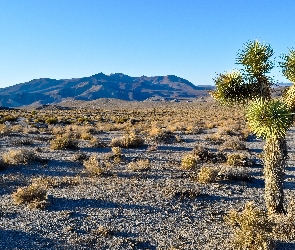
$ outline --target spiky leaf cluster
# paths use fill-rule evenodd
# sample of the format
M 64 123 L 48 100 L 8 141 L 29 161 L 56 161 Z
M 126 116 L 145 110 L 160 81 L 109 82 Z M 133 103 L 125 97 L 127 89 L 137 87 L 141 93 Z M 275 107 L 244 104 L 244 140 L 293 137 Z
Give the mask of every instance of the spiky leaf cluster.
M 222 74 L 219 74 L 214 80 L 216 86 L 216 90 L 212 92 L 212 96 L 217 100 L 224 104 L 236 102 L 243 102 L 244 100 L 249 98 L 251 94 L 251 90 L 250 90 L 248 85 L 244 83 L 244 80 L 242 75 L 238 70 Z
M 284 93 L 282 97 L 282 101 L 288 106 L 290 110 L 294 111 L 295 107 L 295 85 L 293 85 L 287 89 Z
M 245 44 L 243 49 L 238 53 L 236 61 L 237 61 L 237 64 L 241 64 L 245 67 L 245 71 L 252 76 L 257 77 L 263 76 L 264 74 L 269 73 L 274 66 L 274 64 L 270 59 L 270 58 L 274 53 L 272 49 L 269 44 L 265 44 L 258 42 L 260 41 L 254 40 L 256 41 L 250 41 Z
M 290 49 L 288 55 L 284 55 L 281 57 L 283 60 L 284 61 L 280 62 L 279 63 L 282 68 L 282 72 L 285 77 L 289 80 L 293 82 L 295 82 L 295 51 L 294 49 Z
M 259 98 L 252 101 L 249 105 L 246 114 L 250 129 L 254 132 L 257 136 L 265 138 L 283 138 L 285 135 L 287 130 L 291 125 L 293 121 L 293 117 L 289 110 L 288 106 L 284 103 L 278 100 L 267 100 Z

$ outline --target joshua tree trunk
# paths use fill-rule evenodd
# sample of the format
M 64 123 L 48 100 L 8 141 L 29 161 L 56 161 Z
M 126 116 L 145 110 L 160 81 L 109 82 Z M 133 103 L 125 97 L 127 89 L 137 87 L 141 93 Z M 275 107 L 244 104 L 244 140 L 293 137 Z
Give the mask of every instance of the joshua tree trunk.
M 286 143 L 285 138 L 281 138 L 277 139 L 271 138 L 272 139 L 267 139 L 264 148 L 264 165 L 265 187 L 265 200 L 268 211 L 270 214 L 279 213 L 286 213 L 283 206 L 284 198 L 283 186 L 284 176 L 284 170 L 286 165 L 287 153 L 287 147 Z

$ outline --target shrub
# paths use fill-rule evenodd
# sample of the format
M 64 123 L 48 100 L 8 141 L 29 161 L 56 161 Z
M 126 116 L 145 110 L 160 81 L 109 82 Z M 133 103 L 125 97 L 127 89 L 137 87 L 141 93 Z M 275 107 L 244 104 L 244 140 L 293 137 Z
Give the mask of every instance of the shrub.
M 128 165 L 128 169 L 130 169 L 132 171 L 146 171 L 150 169 L 150 161 L 147 159 L 142 159 L 132 162 L 131 161 Z
M 198 145 L 196 145 L 193 150 L 192 154 L 194 155 L 196 159 L 202 162 L 213 163 L 221 163 L 226 161 L 226 157 L 225 154 L 221 153 L 215 153 L 208 151 L 210 150 L 206 148 Z
M 241 141 L 236 138 L 234 138 L 226 141 L 220 146 L 220 150 L 230 149 L 235 150 L 245 150 L 246 148 L 246 147 L 245 143 Z
M 113 147 L 116 147 L 131 148 L 139 147 L 143 145 L 144 143 L 144 139 L 137 135 L 136 134 L 135 132 L 131 132 L 126 135 L 122 137 L 118 138 L 113 138 L 110 144 L 112 148 Z
M 227 158 L 227 164 L 231 166 L 241 166 L 243 167 L 248 165 L 249 164 L 249 160 L 248 157 L 243 154 L 239 154 L 233 153 L 235 154 L 229 154 Z
M 17 191 L 12 194 L 13 201 L 17 204 L 26 204 L 31 208 L 38 208 L 42 209 L 46 207 L 49 203 L 48 201 L 47 192 L 45 188 L 41 186 L 32 184 L 29 186 L 17 189 Z
M 95 137 L 93 137 L 89 142 L 90 146 L 93 147 L 97 148 L 104 147 L 106 146 L 104 142 Z
M 253 202 L 246 203 L 245 209 L 241 212 L 234 210 L 230 211 L 225 217 L 225 221 L 236 228 L 233 241 L 234 249 L 259 249 L 268 250 L 275 249 L 274 242 L 272 236 L 272 232 L 274 224 L 268 219 L 266 212 L 261 210 L 254 206 Z
M 54 150 L 74 149 L 78 148 L 78 141 L 72 138 L 70 135 L 67 134 L 63 136 L 59 136 L 55 139 L 50 142 L 50 148 Z
M 84 161 L 83 164 L 86 169 L 91 175 L 95 175 L 100 176 L 103 172 L 103 168 L 104 170 L 105 166 L 104 162 L 101 161 L 96 154 L 92 154 L 89 158 L 89 159 Z
M 200 170 L 199 174 L 198 172 L 198 181 L 201 183 L 210 183 L 215 181 L 217 176 L 219 172 L 219 170 L 212 167 L 203 167 Z
M 193 154 L 188 154 L 184 155 L 181 161 L 181 168 L 187 170 L 194 168 L 198 167 L 197 166 L 197 162 L 198 163 L 196 159 Z
M 34 152 L 31 151 L 26 149 L 12 149 L 7 152 L 3 153 L 2 157 L 5 164 L 13 165 L 24 164 L 28 164 L 28 163 L 37 159 L 37 157 Z
M 51 118 L 47 118 L 45 121 L 47 124 L 54 125 L 58 123 L 58 119 L 53 117 L 49 117 Z
M 167 144 L 171 143 L 180 142 L 181 140 L 180 136 L 178 136 L 178 139 L 170 130 L 166 130 L 157 128 L 152 128 L 149 132 L 149 133 L 151 140 L 157 143 L 163 143 Z

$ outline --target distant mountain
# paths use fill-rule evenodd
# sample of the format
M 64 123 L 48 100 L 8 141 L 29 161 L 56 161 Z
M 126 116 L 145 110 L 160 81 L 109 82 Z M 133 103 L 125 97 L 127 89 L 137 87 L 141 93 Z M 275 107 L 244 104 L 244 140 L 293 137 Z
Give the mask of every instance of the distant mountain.
M 51 104 L 60 102 L 66 99 L 83 100 L 94 100 L 100 98 L 114 98 L 133 101 L 131 100 L 141 101 L 155 96 L 167 99 L 173 99 L 194 98 L 207 95 L 207 90 L 214 88 L 211 86 L 196 86 L 187 80 L 173 75 L 146 77 L 148 76 L 135 77 L 131 77 L 122 73 L 118 73 L 107 75 L 100 73 L 88 77 L 56 80 L 47 78 L 35 79 L 25 83 L 21 83 L 16 85 L 0 89 L 0 106 L 11 107 L 16 107 L 35 103 L 42 104 Z

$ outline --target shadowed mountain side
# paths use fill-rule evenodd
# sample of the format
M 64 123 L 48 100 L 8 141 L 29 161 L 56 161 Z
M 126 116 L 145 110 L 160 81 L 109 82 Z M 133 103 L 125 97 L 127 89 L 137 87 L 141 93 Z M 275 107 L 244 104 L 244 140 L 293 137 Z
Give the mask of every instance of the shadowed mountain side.
M 158 96 L 168 99 L 181 98 L 195 98 L 199 96 L 208 96 L 206 89 L 212 89 L 212 86 L 196 86 L 184 79 L 174 75 L 149 77 L 145 76 L 137 77 L 132 77 L 119 73 L 108 75 L 101 73 L 89 77 L 57 80 L 46 78 L 36 79 L 25 83 L 21 83 L 13 86 L 0 89 L 0 106 L 16 107 L 25 105 L 29 105 L 33 103 L 48 104 L 57 103 L 66 98 L 71 98 L 75 100 L 94 100 L 100 98 L 114 98 L 132 101 L 141 101 L 151 97 Z

